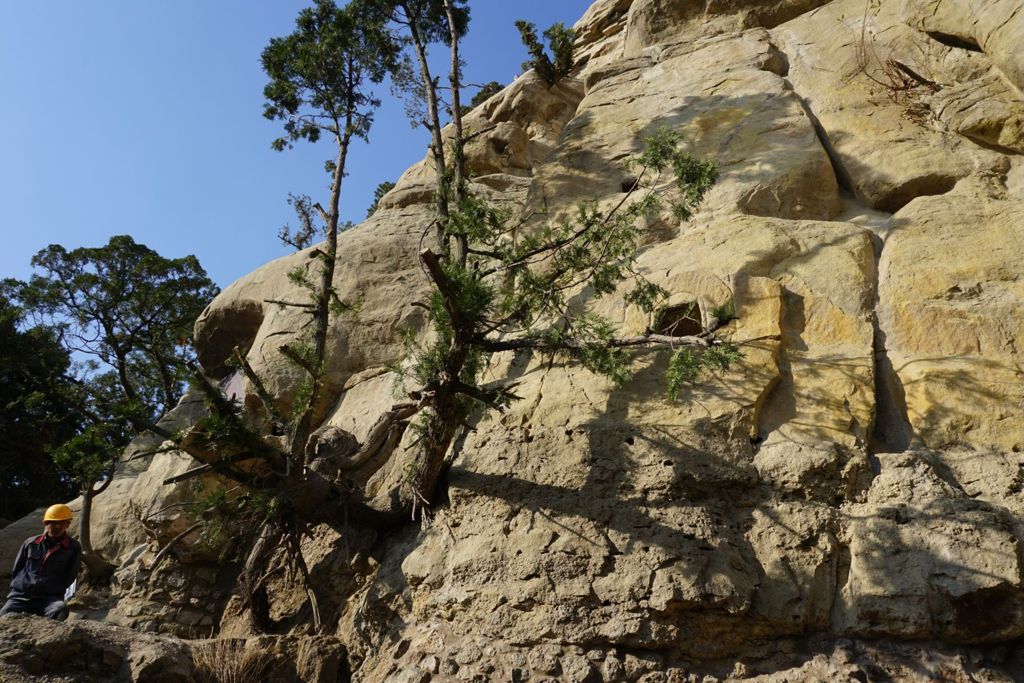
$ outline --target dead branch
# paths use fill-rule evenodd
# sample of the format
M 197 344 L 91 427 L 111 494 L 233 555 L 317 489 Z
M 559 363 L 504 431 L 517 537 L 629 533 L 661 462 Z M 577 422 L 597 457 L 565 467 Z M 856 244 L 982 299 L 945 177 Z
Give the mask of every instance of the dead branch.
M 483 349 L 490 352 L 496 352 L 526 349 L 541 349 L 551 351 L 581 351 L 591 344 L 603 345 L 610 348 L 622 348 L 652 346 L 665 347 L 688 346 L 699 346 L 706 347 L 714 345 L 716 341 L 708 332 L 700 335 L 680 336 L 679 337 L 656 334 L 641 335 L 588 343 L 577 339 L 566 339 L 555 343 L 538 337 L 526 337 L 504 340 L 483 339 L 478 342 Z
M 150 582 L 152 579 L 153 573 L 172 548 L 176 544 L 201 527 L 204 522 L 200 521 L 195 523 L 171 539 L 154 557 L 148 568 L 150 572 Z
M 240 349 L 236 346 L 234 350 L 234 354 L 237 362 L 245 375 L 253 385 L 264 407 L 267 411 L 276 427 L 282 428 L 288 423 L 280 414 L 277 409 L 275 401 Z

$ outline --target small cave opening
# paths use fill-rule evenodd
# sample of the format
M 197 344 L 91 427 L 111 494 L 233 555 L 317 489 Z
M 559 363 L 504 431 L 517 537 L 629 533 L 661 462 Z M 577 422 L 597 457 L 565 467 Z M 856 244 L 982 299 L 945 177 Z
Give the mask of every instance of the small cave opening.
M 875 209 L 892 214 L 898 211 L 914 199 L 924 196 L 933 196 L 945 194 L 952 190 L 958 181 L 958 177 L 937 173 L 930 173 L 910 179 L 896 187 L 875 202 Z
M 704 331 L 701 319 L 701 313 L 698 303 L 693 301 L 666 308 L 659 313 L 653 327 L 653 333 L 658 334 L 677 337 L 698 335 Z
M 633 191 L 636 187 L 638 179 L 634 177 L 627 177 L 621 180 L 620 186 L 621 192 L 625 194 Z

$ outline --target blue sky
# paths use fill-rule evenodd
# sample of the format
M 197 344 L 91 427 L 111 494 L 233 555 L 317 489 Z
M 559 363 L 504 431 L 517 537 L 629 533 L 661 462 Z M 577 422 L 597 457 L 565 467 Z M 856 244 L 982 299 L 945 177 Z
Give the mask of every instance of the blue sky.
M 279 227 L 293 218 L 286 201 L 289 192 L 323 198 L 327 181 L 322 162 L 332 155 L 329 147 L 300 146 L 278 154 L 269 147 L 279 128 L 261 116 L 265 80 L 258 57 L 270 38 L 291 32 L 296 12 L 308 3 L 286 0 L 112 0 L 37 2 L 13 0 L 0 4 L 0 128 L 4 135 L 0 161 L 0 277 L 28 278 L 31 256 L 52 242 L 69 247 L 104 245 L 112 234 L 129 234 L 169 258 L 193 253 L 221 287 L 287 251 L 275 238 Z M 535 22 L 541 30 L 557 20 L 572 25 L 592 0 L 471 0 L 473 21 L 462 49 L 467 61 L 466 82 L 512 81 L 526 55 L 512 22 L 519 17 Z M 342 200 L 343 218 L 360 222 L 379 182 L 395 179 L 426 152 L 426 134 L 410 127 L 399 104 L 385 88 L 369 146 L 361 144 L 352 152 Z

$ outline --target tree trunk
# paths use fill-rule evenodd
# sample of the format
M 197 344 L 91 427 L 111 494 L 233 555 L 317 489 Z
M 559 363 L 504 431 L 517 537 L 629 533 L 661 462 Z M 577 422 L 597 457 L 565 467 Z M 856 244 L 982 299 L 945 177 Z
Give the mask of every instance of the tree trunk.
M 79 541 L 82 547 L 82 558 L 87 570 L 88 583 L 93 586 L 104 585 L 108 584 L 111 576 L 117 567 L 104 558 L 94 550 L 91 540 L 91 515 L 93 497 L 106 488 L 105 483 L 99 491 L 95 491 L 90 483 L 83 493 L 80 527 Z
M 461 108 L 461 87 L 459 49 L 459 38 L 454 19 L 454 12 L 451 0 L 443 0 L 449 27 L 450 51 L 450 69 L 449 80 L 452 94 L 451 99 L 452 119 L 455 136 L 453 148 L 453 185 L 456 210 L 460 209 L 464 197 L 465 185 L 464 138 Z M 458 235 L 456 239 L 456 252 L 455 257 L 458 263 L 465 267 L 468 255 L 468 241 L 465 235 Z
M 289 449 L 292 460 L 297 465 L 304 465 L 306 444 L 313 429 L 314 412 L 319 400 L 323 382 L 323 376 L 330 317 L 330 304 L 334 295 L 333 283 L 336 266 L 336 259 L 340 196 L 350 137 L 350 133 L 346 132 L 338 137 L 339 151 L 333 176 L 330 199 L 326 217 L 326 253 L 323 257 L 319 294 L 314 315 L 314 363 L 310 379 L 312 386 L 309 398 L 292 434 Z M 345 126 L 348 132 L 351 121 Z
M 426 47 L 416 25 L 415 15 L 410 11 L 408 3 L 403 1 L 401 5 L 409 21 L 409 28 L 420 69 L 421 77 L 425 89 L 428 112 L 427 124 L 431 133 L 431 147 L 438 187 L 435 198 L 437 215 L 437 237 L 441 250 L 447 255 L 448 247 L 444 230 L 449 214 L 448 199 L 444 180 L 446 171 L 445 155 L 438 106 L 436 84 L 432 77 L 426 55 Z

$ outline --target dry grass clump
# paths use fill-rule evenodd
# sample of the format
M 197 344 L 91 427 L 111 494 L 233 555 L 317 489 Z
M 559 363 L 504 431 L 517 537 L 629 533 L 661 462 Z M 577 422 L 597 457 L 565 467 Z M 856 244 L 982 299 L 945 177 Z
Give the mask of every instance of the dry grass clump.
M 204 642 L 193 647 L 193 659 L 196 670 L 198 683 L 261 683 L 267 679 L 275 660 L 274 654 L 259 645 L 258 641 L 251 641 L 243 639 L 218 639 Z

